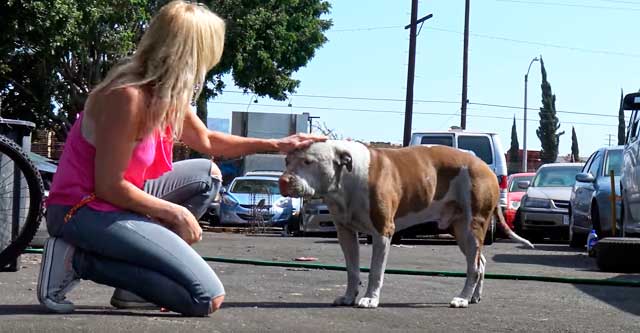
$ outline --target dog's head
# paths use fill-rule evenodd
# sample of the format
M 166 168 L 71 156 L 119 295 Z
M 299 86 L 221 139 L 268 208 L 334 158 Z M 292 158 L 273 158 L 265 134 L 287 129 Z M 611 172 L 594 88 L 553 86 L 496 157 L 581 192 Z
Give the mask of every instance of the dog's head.
M 336 141 L 329 141 L 311 144 L 307 149 L 293 151 L 286 156 L 286 170 L 280 178 L 280 189 L 282 194 L 286 196 L 299 197 L 323 196 L 330 192 L 337 190 L 340 186 L 341 175 L 345 172 L 351 172 L 353 168 L 352 155 L 348 150 L 336 143 Z

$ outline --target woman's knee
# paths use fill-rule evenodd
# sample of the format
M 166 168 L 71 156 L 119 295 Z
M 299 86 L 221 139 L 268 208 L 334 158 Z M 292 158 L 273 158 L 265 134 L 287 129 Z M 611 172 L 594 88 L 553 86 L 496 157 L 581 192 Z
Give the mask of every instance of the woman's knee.
M 217 179 L 222 180 L 222 173 L 220 169 L 214 161 L 211 161 L 211 168 L 210 173 L 211 177 Z
M 224 295 L 222 295 L 212 298 L 211 302 L 210 313 L 212 313 L 220 309 L 220 307 L 221 307 L 225 297 Z

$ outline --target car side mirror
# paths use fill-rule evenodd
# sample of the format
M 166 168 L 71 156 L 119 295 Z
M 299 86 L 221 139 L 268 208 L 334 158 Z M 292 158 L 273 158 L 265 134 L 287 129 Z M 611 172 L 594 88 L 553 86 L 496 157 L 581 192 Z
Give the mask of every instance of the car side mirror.
M 523 189 L 527 189 L 530 185 L 530 181 L 518 181 L 517 186 L 518 184 L 518 188 Z
M 223 194 L 227 193 L 227 188 L 223 186 L 223 187 L 220 188 L 219 192 Z
M 595 181 L 595 177 L 590 173 L 577 173 L 575 177 L 576 181 L 581 182 L 588 183 L 592 183 Z
M 623 104 L 623 109 L 626 110 L 640 110 L 640 92 L 635 92 L 637 93 L 632 93 L 628 94 L 624 97 Z

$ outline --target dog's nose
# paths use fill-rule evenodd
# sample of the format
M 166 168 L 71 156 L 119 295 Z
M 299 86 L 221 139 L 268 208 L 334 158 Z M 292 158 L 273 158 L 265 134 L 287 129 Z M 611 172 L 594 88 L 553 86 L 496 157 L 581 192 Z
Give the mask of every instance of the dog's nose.
M 288 189 L 290 181 L 291 176 L 286 174 L 283 174 L 279 179 L 279 186 L 281 195 L 287 197 L 289 196 Z

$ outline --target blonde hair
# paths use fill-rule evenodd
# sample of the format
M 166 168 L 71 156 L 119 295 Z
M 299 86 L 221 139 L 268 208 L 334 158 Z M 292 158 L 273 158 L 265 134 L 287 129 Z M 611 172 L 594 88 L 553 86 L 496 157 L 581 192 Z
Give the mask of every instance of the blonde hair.
M 190 112 L 189 101 L 197 99 L 202 89 L 206 73 L 219 62 L 223 52 L 225 28 L 225 22 L 203 5 L 184 1 L 172 1 L 161 8 L 153 18 L 138 44 L 137 49 L 131 57 L 126 58 L 112 69 L 100 84 L 96 86 L 92 93 L 107 89 L 112 89 L 149 84 L 153 86 L 153 96 L 149 107 L 145 108 L 138 132 L 142 136 L 146 136 L 156 129 L 170 126 L 175 137 L 181 137 L 182 125 L 186 112 Z

